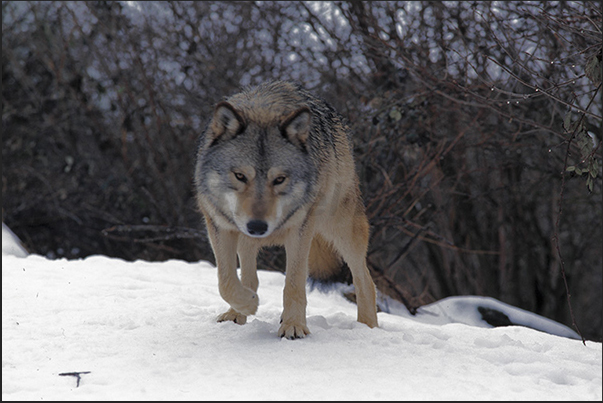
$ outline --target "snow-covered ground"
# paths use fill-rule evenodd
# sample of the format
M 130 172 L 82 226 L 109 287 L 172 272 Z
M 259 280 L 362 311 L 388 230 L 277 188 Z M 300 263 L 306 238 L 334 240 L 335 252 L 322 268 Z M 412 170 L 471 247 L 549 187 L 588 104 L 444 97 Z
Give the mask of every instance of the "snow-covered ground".
M 119 400 L 142 399 L 167 400 L 298 400 L 302 399 L 389 400 L 602 400 L 602 344 L 561 337 L 519 326 L 489 328 L 476 313 L 477 305 L 503 310 L 514 323 L 573 333 L 563 326 L 493 300 L 474 297 L 447 299 L 423 308 L 417 316 L 410 316 L 390 300 L 390 313 L 379 313 L 380 328 L 372 329 L 355 322 L 356 307 L 335 290 L 330 292 L 308 291 L 308 322 L 312 335 L 295 341 L 277 338 L 284 280 L 282 273 L 260 271 L 260 309 L 243 327 L 232 323 L 216 323 L 214 318 L 228 307 L 218 294 L 216 269 L 208 263 L 126 261 L 96 255 L 82 260 L 50 260 L 38 255 L 28 255 L 3 232 L 2 279 L 2 400 Z M 59 374 L 82 372 L 78 387 L 76 376 Z

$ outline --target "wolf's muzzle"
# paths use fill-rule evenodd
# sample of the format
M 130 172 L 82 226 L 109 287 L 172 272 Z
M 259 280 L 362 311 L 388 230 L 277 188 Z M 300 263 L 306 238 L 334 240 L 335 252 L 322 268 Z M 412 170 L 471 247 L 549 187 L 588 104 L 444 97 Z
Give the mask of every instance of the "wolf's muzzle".
M 247 230 L 250 236 L 261 236 L 265 234 L 268 228 L 268 224 L 264 221 L 260 220 L 252 220 L 247 223 Z

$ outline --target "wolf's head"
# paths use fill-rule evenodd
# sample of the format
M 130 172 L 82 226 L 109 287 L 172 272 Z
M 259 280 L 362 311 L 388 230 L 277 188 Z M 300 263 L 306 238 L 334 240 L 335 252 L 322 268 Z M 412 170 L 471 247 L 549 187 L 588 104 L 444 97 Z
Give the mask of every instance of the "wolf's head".
M 285 226 L 287 221 L 310 199 L 316 174 L 316 169 L 308 153 L 307 144 L 312 122 L 312 114 L 309 108 L 304 106 L 279 110 L 270 107 L 223 101 L 216 105 L 213 117 L 202 139 L 196 168 L 195 177 L 200 203 L 209 202 L 214 210 L 220 216 L 222 225 L 234 226 L 240 231 L 251 237 L 267 237 L 276 229 Z

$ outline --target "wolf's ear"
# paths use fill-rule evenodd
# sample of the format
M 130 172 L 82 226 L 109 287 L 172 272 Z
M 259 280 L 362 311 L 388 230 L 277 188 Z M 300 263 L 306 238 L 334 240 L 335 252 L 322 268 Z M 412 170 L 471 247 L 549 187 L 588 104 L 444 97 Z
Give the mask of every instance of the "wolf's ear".
M 312 117 L 310 109 L 305 106 L 289 115 L 283 122 L 280 127 L 281 132 L 285 138 L 286 138 L 294 144 L 299 147 L 305 148 L 306 143 L 310 133 Z
M 214 113 L 210 128 L 211 128 L 211 139 L 209 139 L 212 143 L 219 139 L 231 139 L 241 132 L 245 126 L 244 120 L 230 103 L 223 101 L 217 104 Z

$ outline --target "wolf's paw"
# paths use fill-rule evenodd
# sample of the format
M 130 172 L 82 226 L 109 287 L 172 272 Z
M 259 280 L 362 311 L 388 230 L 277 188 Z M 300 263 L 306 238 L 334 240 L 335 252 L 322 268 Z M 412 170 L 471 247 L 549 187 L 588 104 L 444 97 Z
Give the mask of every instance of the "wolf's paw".
M 237 312 L 233 309 L 231 308 L 226 312 L 218 316 L 217 321 L 218 322 L 232 321 L 235 323 L 242 325 L 246 323 L 247 317 L 246 315 L 241 314 Z
M 291 340 L 299 338 L 303 338 L 310 333 L 309 329 L 305 324 L 297 323 L 298 324 L 292 323 L 282 323 L 279 329 L 278 333 L 279 337 L 285 337 Z
M 244 292 L 240 292 L 236 297 L 235 300 L 227 300 L 231 306 L 233 310 L 240 314 L 247 316 L 255 314 L 258 308 L 259 304 L 259 299 L 258 294 L 248 288 L 244 288 Z

